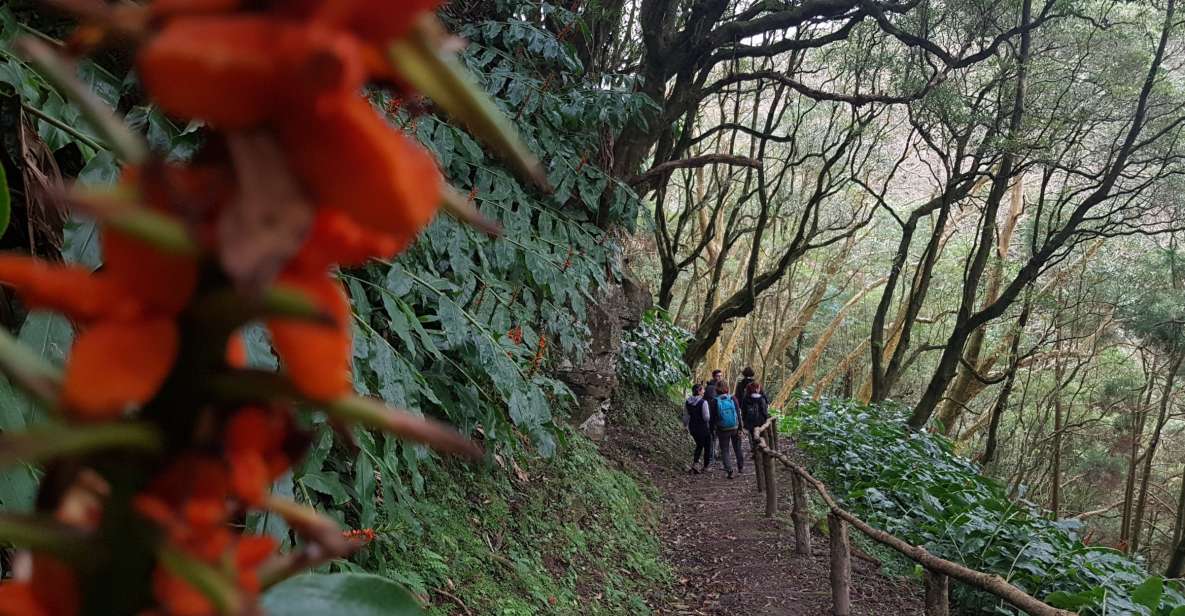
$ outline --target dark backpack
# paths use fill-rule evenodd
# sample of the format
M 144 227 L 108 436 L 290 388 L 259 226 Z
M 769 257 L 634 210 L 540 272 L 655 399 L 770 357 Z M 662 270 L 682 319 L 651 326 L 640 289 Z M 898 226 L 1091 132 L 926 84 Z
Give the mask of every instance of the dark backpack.
M 761 398 L 754 398 L 747 396 L 741 399 L 741 404 L 744 414 L 745 422 L 747 426 L 753 428 L 758 427 L 768 419 L 767 401 L 763 394 Z
M 735 429 L 739 426 L 738 415 L 736 405 L 732 396 L 725 394 L 717 397 L 718 427 L 723 430 L 730 430 Z
M 702 397 L 697 402 L 685 401 L 685 413 L 687 414 L 689 427 L 698 429 L 706 427 L 704 419 L 702 415 L 702 406 L 705 401 Z

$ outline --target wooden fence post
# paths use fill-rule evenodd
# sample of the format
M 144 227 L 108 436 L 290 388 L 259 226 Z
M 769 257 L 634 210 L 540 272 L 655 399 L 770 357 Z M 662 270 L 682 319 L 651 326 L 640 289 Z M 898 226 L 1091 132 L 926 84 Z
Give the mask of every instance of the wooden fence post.
M 751 439 L 752 459 L 754 466 L 757 485 L 757 492 L 760 493 L 764 490 L 765 479 L 764 478 L 764 457 L 757 444 L 760 438 L 768 438 L 763 435 L 759 435 L 754 431 L 755 438 Z
M 850 616 L 851 612 L 850 607 L 850 548 L 847 523 L 834 513 L 829 513 L 828 522 L 830 533 L 830 577 L 833 600 L 833 616 Z
M 776 515 L 777 511 L 777 491 L 775 467 L 775 458 L 771 453 L 764 456 L 764 471 L 766 502 L 765 514 L 767 518 Z
M 799 555 L 811 555 L 811 538 L 805 479 L 795 471 L 791 473 L 793 500 L 792 515 L 795 531 L 795 553 Z
M 944 574 L 928 569 L 925 575 L 925 616 L 949 616 L 949 578 Z

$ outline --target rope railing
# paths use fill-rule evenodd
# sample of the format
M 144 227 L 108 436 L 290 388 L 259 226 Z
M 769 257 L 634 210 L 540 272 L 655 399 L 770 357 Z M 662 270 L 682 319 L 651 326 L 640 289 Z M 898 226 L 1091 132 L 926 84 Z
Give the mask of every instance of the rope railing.
M 823 483 L 779 450 L 776 418 L 772 418 L 755 430 L 755 466 L 758 470 L 758 490 L 766 495 L 766 517 L 774 517 L 778 510 L 775 459 L 791 472 L 792 514 L 795 536 L 795 554 L 810 555 L 810 520 L 807 508 L 807 484 L 817 493 L 828 509 L 828 524 L 830 535 L 830 576 L 834 616 L 850 616 L 851 551 L 847 527 L 853 527 L 872 540 L 896 551 L 925 569 L 925 616 L 949 616 L 949 580 L 953 579 L 996 596 L 1032 616 L 1075 616 L 1075 613 L 1051 606 L 1028 594 L 1000 576 L 977 571 L 958 563 L 935 556 L 922 547 L 914 545 L 874 527 L 840 506 Z

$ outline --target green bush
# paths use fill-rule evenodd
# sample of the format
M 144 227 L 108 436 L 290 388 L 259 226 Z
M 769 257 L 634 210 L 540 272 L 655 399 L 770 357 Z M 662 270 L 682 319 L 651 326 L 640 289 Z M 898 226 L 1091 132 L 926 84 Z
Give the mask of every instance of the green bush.
M 1026 591 L 1050 603 L 1088 615 L 1126 615 L 1185 616 L 1185 600 L 1180 583 L 1150 576 L 1140 563 L 1112 549 L 1084 546 L 1077 532 L 1081 524 L 1072 520 L 1048 521 L 1034 504 L 1010 499 L 1002 484 L 981 474 L 976 464 L 953 454 L 949 440 L 927 433 L 909 433 L 905 426 L 906 409 L 893 406 L 863 406 L 853 402 L 826 399 L 820 402 L 803 400 L 794 421 L 785 423 L 812 460 L 812 467 L 848 508 L 871 524 L 941 556 L 977 570 L 998 574 Z M 962 586 L 951 589 L 955 600 L 967 614 L 1017 614 L 1016 610 L 985 594 Z
M 650 391 L 666 393 L 689 383 L 690 373 L 681 356 L 691 336 L 690 332 L 674 324 L 666 313 L 658 309 L 652 309 L 644 314 L 639 326 L 627 332 L 623 337 L 618 366 L 620 377 Z

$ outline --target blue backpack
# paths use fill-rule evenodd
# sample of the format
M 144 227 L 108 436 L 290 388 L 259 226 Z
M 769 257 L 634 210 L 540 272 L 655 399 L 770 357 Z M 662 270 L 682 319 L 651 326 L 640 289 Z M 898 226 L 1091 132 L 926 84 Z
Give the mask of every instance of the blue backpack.
M 726 430 L 734 429 L 738 427 L 738 417 L 736 405 L 732 397 L 728 395 L 721 395 L 716 398 L 719 417 L 719 429 Z

